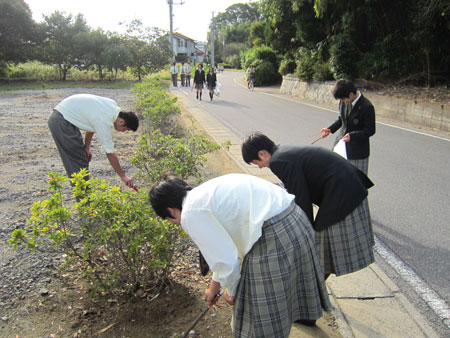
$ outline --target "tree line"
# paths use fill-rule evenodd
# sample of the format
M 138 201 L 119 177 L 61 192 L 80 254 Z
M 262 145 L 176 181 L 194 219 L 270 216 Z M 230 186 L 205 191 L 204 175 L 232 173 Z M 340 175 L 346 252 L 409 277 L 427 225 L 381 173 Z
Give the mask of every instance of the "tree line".
M 450 82 L 450 2 L 443 0 L 351 0 L 347 1 L 331 0 L 261 0 L 248 3 L 236 3 L 214 17 L 211 23 L 209 37 L 214 34 L 216 63 L 225 63 L 234 68 L 245 68 L 253 64 L 261 84 L 268 84 L 280 80 L 280 75 L 293 74 L 305 81 L 322 81 L 340 78 L 363 78 L 368 80 L 398 82 L 429 86 Z M 0 0 L 0 77 L 5 75 L 7 65 L 34 60 L 58 66 L 60 78 L 64 80 L 69 69 L 75 67 L 81 69 L 96 69 L 101 80 L 106 70 L 117 74 L 118 70 L 131 69 L 139 79 L 147 73 L 162 69 L 170 59 L 170 43 L 162 29 L 144 27 L 140 21 L 131 22 L 125 35 L 89 27 L 81 14 L 74 17 L 57 12 L 45 17 L 43 22 L 37 23 L 32 20 L 31 13 L 24 0 Z
M 217 54 L 221 61 L 236 65 L 244 66 L 246 52 L 251 49 L 269 47 L 278 57 L 278 71 L 282 74 L 296 74 L 301 80 L 329 80 L 339 78 L 363 78 L 368 80 L 404 82 L 422 85 L 431 85 L 450 82 L 450 2 L 443 0 L 368 0 L 364 1 L 356 0 L 343 1 L 337 0 L 262 0 L 246 4 L 236 4 L 214 17 L 212 24 L 214 30 Z
M 99 79 L 103 80 L 105 71 L 113 72 L 115 79 L 119 70 L 131 69 L 140 81 L 145 74 L 157 71 L 167 65 L 171 55 L 170 43 L 162 29 L 144 27 L 140 21 L 136 20 L 127 25 L 126 33 L 104 32 L 101 28 L 93 29 L 88 26 L 82 14 L 75 16 L 69 15 L 56 11 L 50 15 L 44 17 L 43 22 L 37 23 L 32 18 L 32 14 L 27 4 L 22 0 L 0 0 L 0 77 L 5 77 L 8 65 L 32 60 L 36 60 L 46 64 L 58 66 L 60 80 L 66 80 L 67 72 L 72 68 L 77 68 L 82 70 L 97 69 Z

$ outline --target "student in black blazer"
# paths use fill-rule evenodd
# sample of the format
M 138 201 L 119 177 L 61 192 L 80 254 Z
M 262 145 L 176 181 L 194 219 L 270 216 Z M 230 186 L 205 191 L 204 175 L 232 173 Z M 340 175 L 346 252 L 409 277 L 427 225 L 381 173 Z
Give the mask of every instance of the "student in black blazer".
M 365 97 L 360 92 L 351 81 L 342 79 L 337 81 L 333 89 L 333 97 L 340 100 L 339 107 L 340 114 L 337 120 L 327 128 L 321 129 L 322 134 L 322 138 L 327 137 L 330 133 L 334 133 L 340 129 L 335 141 L 333 147 L 342 139 L 345 143 L 348 160 L 366 174 L 368 173 L 368 160 L 370 153 L 369 137 L 375 134 L 375 109 L 369 100 Z
M 193 87 L 195 86 L 196 90 L 196 98 L 202 100 L 202 91 L 204 87 L 204 85 L 206 81 L 205 73 L 203 69 L 203 64 L 199 64 L 198 67 L 195 72 L 194 76 Z
M 257 165 L 261 168 L 268 167 L 283 183 L 287 191 L 296 196 L 295 201 L 303 210 L 310 220 L 316 233 L 316 241 L 325 277 L 333 273 L 338 276 L 359 270 L 371 264 L 374 260 L 373 248 L 374 238 L 367 199 L 368 189 L 373 186 L 372 181 L 362 172 L 339 155 L 324 148 L 309 146 L 281 146 L 277 145 L 265 135 L 260 133 L 251 133 L 242 144 L 242 155 L 245 162 Z M 313 204 L 319 207 L 317 214 L 313 217 Z

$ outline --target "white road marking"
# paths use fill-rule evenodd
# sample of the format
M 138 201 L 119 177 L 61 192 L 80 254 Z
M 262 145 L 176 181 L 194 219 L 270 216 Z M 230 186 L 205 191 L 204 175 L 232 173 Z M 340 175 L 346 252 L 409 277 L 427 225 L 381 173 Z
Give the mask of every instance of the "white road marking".
M 390 250 L 375 236 L 375 249 L 383 258 L 407 283 L 428 305 L 439 318 L 443 321 L 446 326 L 450 328 L 450 306 L 433 290 L 408 266 Z

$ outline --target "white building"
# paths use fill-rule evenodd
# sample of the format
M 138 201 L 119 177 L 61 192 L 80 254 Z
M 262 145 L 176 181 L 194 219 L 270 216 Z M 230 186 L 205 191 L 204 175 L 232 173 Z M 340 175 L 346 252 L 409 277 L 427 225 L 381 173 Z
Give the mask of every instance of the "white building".
M 176 61 L 179 62 L 195 61 L 196 57 L 196 50 L 195 41 L 188 37 L 177 32 L 173 32 L 173 49 Z

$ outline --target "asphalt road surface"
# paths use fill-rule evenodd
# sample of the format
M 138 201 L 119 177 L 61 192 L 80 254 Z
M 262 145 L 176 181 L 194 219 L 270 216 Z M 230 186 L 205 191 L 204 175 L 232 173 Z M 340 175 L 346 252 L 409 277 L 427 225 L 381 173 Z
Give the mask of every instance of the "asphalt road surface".
M 416 292 L 433 294 L 432 302 L 444 308 L 440 318 L 448 315 L 450 299 L 450 134 L 409 125 L 399 122 L 387 122 L 377 117 L 376 133 L 371 139 L 371 155 L 369 161 L 369 176 L 376 184 L 370 191 L 369 200 L 375 233 L 378 243 L 407 271 L 403 276 L 407 279 L 411 274 L 420 279 Z M 309 144 L 318 137 L 310 136 L 337 119 L 337 107 L 322 108 L 314 104 L 304 104 L 287 97 L 281 97 L 268 89 L 257 89 L 250 91 L 236 80 L 243 77 L 242 73 L 226 72 L 218 76 L 221 92 L 211 103 L 205 90 L 202 103 L 195 99 L 195 93 L 186 88 L 181 88 L 190 98 L 193 104 L 197 104 L 228 126 L 238 137 L 243 138 L 251 131 L 261 131 L 273 139 L 275 143 L 304 145 Z M 335 135 L 331 135 L 315 144 L 330 149 Z M 450 316 L 446 325 L 450 326 Z

